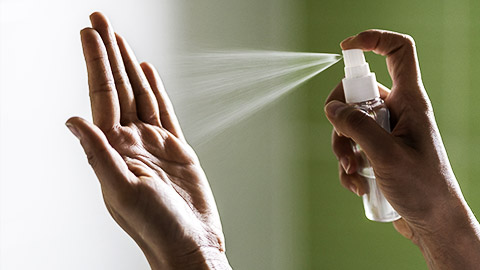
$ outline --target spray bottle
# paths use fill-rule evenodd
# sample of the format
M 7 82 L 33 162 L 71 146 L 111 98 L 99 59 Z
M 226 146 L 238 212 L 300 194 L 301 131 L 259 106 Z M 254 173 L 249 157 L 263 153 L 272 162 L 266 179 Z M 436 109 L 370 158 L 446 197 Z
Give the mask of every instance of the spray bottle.
M 378 122 L 377 123 L 390 133 L 390 128 L 389 111 L 384 102 L 380 97 L 375 75 L 370 69 L 368 64 L 365 60 L 363 51 L 359 49 L 343 50 L 345 66 L 345 78 L 342 80 L 346 102 L 363 111 Z M 363 201 L 366 217 L 372 221 L 385 222 L 391 222 L 401 218 L 398 214 L 392 207 L 386 199 L 377 185 L 374 172 L 365 154 L 358 144 L 353 143 L 353 149 L 356 156 L 359 157 L 357 173 L 364 178 L 368 184 L 367 192 L 363 196 Z

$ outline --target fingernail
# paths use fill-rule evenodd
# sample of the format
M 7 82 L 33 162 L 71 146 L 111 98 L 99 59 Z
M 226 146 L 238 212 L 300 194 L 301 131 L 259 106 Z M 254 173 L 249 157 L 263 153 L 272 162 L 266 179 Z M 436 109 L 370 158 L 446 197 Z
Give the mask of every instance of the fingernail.
M 334 126 L 333 129 L 338 136 L 340 137 L 344 137 L 344 135 L 338 131 Z
M 74 135 L 79 139 L 81 138 L 81 136 L 76 127 L 72 125 L 73 124 L 67 122 L 66 124 L 65 122 L 65 124 Z
M 355 37 L 356 36 L 351 36 L 343 40 L 340 44 L 341 47 L 343 47 L 343 45 Z
M 338 101 L 333 101 L 329 103 L 328 103 L 326 107 L 326 112 L 328 116 L 334 117 L 342 110 L 347 106 L 346 104 Z
M 355 35 L 350 37 L 349 37 L 344 40 L 340 43 L 340 47 L 341 47 L 343 51 L 345 48 L 350 49 L 351 45 L 352 44 L 348 44 L 350 43 L 359 35 Z
M 342 157 L 340 160 L 340 162 L 344 170 L 347 174 L 351 174 L 349 172 L 350 167 L 350 163 L 348 158 L 346 157 Z
M 352 185 L 351 183 L 349 187 L 350 191 L 351 191 L 358 196 L 359 196 L 359 194 L 358 189 L 356 185 L 352 183 Z
M 360 188 L 361 184 L 357 181 L 359 180 L 353 179 L 355 180 L 352 180 L 353 185 L 355 188 L 355 190 L 353 191 L 356 195 L 360 197 L 361 196 L 363 195 L 360 192 Z

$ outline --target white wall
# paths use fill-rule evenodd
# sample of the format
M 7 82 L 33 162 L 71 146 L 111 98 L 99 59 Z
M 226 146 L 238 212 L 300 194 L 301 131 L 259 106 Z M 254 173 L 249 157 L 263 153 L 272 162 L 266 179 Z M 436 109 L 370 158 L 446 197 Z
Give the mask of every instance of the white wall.
M 141 60 L 150 60 L 161 69 L 169 64 L 164 59 L 171 44 L 175 12 L 172 2 L 149 0 L 123 1 L 90 0 L 76 1 L 47 0 L 0 0 L 0 178 L 0 270 L 48 269 L 149 269 L 146 261 L 134 242 L 117 226 L 105 208 L 97 180 L 89 167 L 79 144 L 63 124 L 70 116 L 79 115 L 90 119 L 86 70 L 82 54 L 79 31 L 89 25 L 88 15 L 95 10 L 105 11 L 118 30 L 127 38 Z M 168 78 L 168 70 L 164 70 L 163 76 Z

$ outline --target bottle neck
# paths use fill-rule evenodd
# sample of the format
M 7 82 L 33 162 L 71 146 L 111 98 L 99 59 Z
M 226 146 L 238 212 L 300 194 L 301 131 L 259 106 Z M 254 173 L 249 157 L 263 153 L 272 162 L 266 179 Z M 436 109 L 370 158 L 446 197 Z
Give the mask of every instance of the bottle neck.
M 349 104 L 358 105 L 365 105 L 372 106 L 378 104 L 382 104 L 385 102 L 379 97 L 374 98 L 369 100 L 359 102 L 351 103 Z
M 368 101 L 376 98 L 380 97 L 378 87 L 378 85 L 376 81 L 376 77 L 374 73 L 370 73 L 367 75 L 362 77 L 358 77 L 350 78 L 347 77 L 342 80 L 346 103 L 356 103 Z
M 381 106 L 385 106 L 384 100 L 379 97 L 373 99 L 365 101 L 353 103 L 348 103 L 354 106 L 356 108 L 365 110 L 366 109 L 370 109 L 375 108 Z

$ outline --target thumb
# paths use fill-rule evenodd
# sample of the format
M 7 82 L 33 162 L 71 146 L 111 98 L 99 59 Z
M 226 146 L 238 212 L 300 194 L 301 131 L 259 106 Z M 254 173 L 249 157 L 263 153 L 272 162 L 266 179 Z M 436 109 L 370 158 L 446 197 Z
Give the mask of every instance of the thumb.
M 374 162 L 378 160 L 386 161 L 390 159 L 395 144 L 391 135 L 385 130 L 372 118 L 365 112 L 355 108 L 337 100 L 333 100 L 325 106 L 325 112 L 328 119 L 337 131 L 343 135 L 350 138 L 360 145 L 370 161 Z
M 87 157 L 89 163 L 93 169 L 102 186 L 115 191 L 119 189 L 124 188 L 131 178 L 128 168 L 125 162 L 118 152 L 110 145 L 105 135 L 98 127 L 79 117 L 71 117 L 66 123 L 66 125 L 75 136 L 79 139 Z

